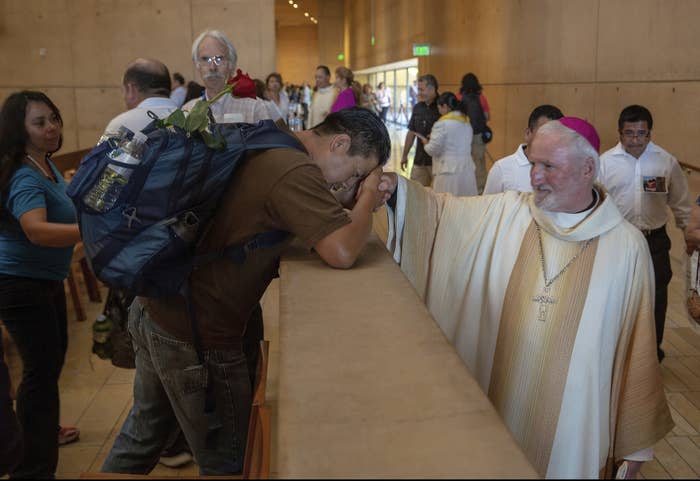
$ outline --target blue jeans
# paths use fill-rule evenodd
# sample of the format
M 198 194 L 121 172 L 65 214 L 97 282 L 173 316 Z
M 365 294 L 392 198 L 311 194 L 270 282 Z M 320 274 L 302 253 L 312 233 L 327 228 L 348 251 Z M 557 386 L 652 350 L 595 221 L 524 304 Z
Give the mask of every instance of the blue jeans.
M 205 350 L 204 355 L 209 367 L 200 364 L 194 345 L 179 340 L 166 333 L 151 320 L 137 298 L 130 308 L 129 327 L 136 355 L 136 373 L 134 383 L 134 404 L 102 468 L 103 472 L 146 474 L 152 470 L 173 431 L 180 426 L 203 475 L 224 475 L 241 473 L 251 405 L 251 390 L 245 356 L 241 344 L 226 350 Z M 217 407 L 214 416 L 219 428 L 212 432 L 208 431 L 212 420 L 205 412 L 205 386 L 210 375 Z
M 11 478 L 54 478 L 58 461 L 59 391 L 58 382 L 67 349 L 67 333 L 66 300 L 62 281 L 55 281 L 0 275 L 0 316 L 18 349 L 23 365 L 22 379 L 17 392 L 17 417 L 22 428 L 24 439 L 24 454 L 11 474 Z

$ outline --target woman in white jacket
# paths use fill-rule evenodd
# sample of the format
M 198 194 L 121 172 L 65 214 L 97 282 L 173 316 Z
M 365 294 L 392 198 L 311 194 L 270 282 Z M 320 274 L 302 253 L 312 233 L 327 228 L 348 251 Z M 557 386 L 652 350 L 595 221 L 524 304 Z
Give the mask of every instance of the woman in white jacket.
M 421 137 L 426 151 L 432 158 L 432 171 L 433 177 L 432 188 L 437 192 L 450 192 L 456 196 L 473 196 L 478 194 L 475 175 L 475 165 L 471 156 L 471 146 L 473 134 L 473 130 L 465 113 L 461 111 L 462 105 L 452 92 L 445 92 L 438 97 L 437 102 L 439 112 L 442 116 L 433 126 L 429 139 Z

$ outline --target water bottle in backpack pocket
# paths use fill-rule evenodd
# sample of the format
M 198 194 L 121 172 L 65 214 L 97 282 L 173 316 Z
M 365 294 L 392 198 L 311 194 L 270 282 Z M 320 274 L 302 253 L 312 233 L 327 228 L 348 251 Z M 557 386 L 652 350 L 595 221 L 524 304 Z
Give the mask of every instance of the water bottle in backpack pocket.
M 133 170 L 140 162 L 147 138 L 143 133 L 137 132 L 132 139 L 124 142 L 108 154 L 109 160 L 98 181 L 93 187 L 83 198 L 84 204 L 97 212 L 105 212 L 112 208 L 116 203 Z

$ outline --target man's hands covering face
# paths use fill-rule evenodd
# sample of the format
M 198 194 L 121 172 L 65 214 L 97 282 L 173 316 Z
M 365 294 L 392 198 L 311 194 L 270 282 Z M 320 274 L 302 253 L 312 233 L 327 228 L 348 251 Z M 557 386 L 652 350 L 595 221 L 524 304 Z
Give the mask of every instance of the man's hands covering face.
M 376 167 L 360 184 L 357 194 L 358 200 L 361 195 L 373 195 L 374 211 L 381 207 L 391 196 L 395 190 L 398 182 L 397 174 L 389 172 L 384 174 L 381 167 Z

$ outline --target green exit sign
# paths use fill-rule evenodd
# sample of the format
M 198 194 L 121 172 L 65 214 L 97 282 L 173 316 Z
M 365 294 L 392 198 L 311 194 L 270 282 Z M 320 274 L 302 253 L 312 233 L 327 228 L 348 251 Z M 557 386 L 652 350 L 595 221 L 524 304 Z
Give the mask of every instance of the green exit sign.
M 431 51 L 431 47 L 430 44 L 413 44 L 413 56 L 429 56 Z

